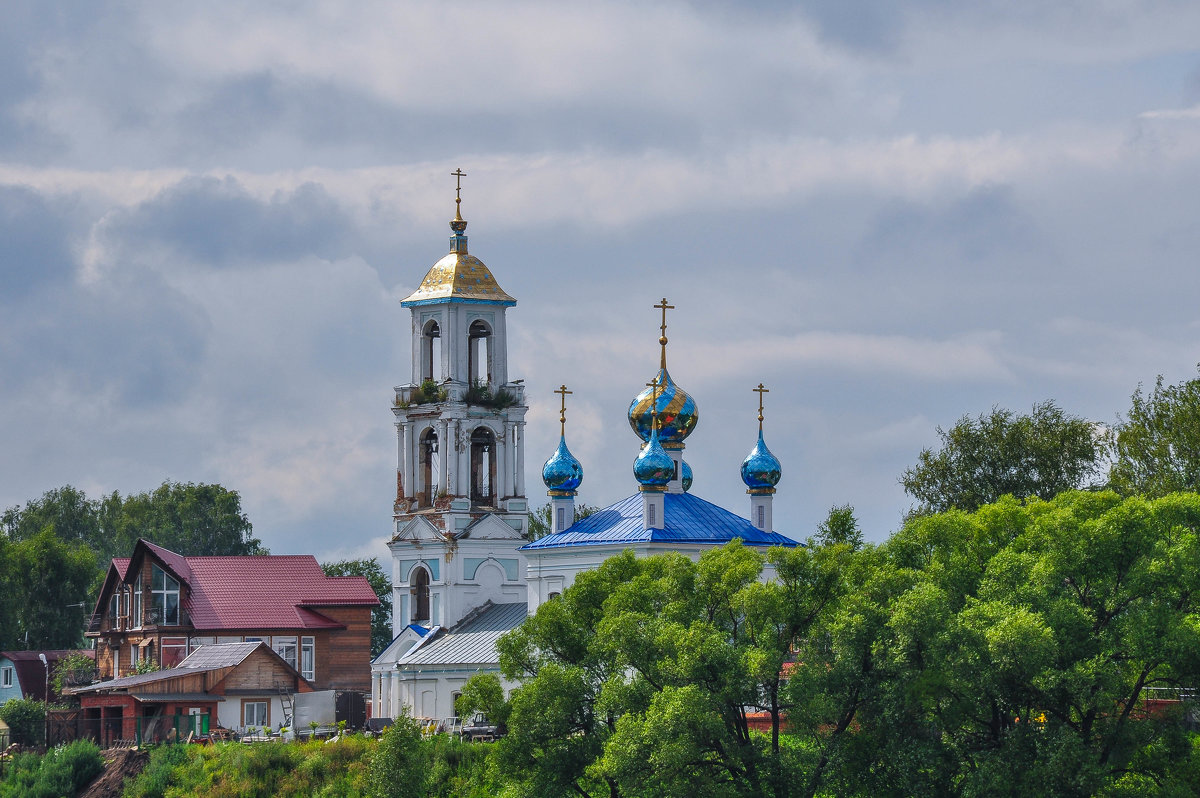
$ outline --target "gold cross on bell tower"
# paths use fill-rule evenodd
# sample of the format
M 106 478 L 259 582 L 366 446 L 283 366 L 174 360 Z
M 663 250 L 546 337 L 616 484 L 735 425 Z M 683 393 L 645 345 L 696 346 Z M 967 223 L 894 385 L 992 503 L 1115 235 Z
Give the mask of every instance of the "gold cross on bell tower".
M 461 220 L 461 215 L 460 211 L 461 203 L 461 178 L 467 175 L 459 167 L 450 175 L 456 177 L 456 221 Z
M 554 393 L 559 394 L 561 398 L 560 417 L 560 436 L 565 437 L 565 396 L 574 393 L 571 391 L 567 390 L 567 386 L 564 383 L 560 388 L 555 390 Z
M 763 412 L 764 407 L 763 400 L 763 394 L 770 391 L 764 387 L 763 383 L 760 382 L 758 386 L 751 391 L 759 394 L 759 404 L 758 413 L 759 431 L 761 434 L 764 417 Z
M 675 309 L 675 306 L 669 305 L 665 296 L 660 303 L 653 306 L 653 307 L 662 311 L 662 321 L 660 327 L 660 337 L 659 341 L 661 348 L 661 352 L 660 367 L 665 370 L 666 368 L 666 346 L 668 342 L 666 335 L 666 310 Z

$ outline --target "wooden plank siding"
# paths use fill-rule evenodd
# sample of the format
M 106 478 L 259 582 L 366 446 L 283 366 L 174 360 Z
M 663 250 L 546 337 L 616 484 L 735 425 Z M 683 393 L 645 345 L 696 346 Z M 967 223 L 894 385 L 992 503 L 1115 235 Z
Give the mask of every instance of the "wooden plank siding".
M 262 648 L 256 650 L 235 669 L 224 669 L 220 672 L 220 678 L 212 678 L 206 692 L 220 695 L 261 694 L 265 691 L 282 690 L 289 692 L 311 692 L 307 684 L 290 673 L 285 665 Z
M 370 693 L 370 663 L 371 607 L 361 606 L 315 606 L 311 608 L 336 622 L 346 625 L 344 629 L 319 632 L 316 636 L 316 658 L 315 681 L 322 686 L 317 689 L 351 690 Z

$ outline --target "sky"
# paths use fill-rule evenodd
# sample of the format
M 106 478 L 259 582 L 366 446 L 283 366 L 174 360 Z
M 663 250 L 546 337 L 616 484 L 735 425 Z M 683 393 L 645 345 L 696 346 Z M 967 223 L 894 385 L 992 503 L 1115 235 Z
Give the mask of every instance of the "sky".
M 456 169 L 461 167 L 470 249 L 519 303 L 508 311 L 510 375 L 528 386 L 526 484 L 533 505 L 544 501 L 539 469 L 558 441 L 558 384 L 569 385 L 567 440 L 586 470 L 578 501 L 604 506 L 632 493 L 637 443 L 624 414 L 658 366 L 659 299 L 670 299 L 668 365 L 675 382 L 697 399 L 701 418 L 684 455 L 695 471 L 694 494 L 746 515 L 750 506 L 738 472 L 757 435 L 757 383 L 766 384 L 765 439 L 784 467 L 774 507 L 776 530 L 803 540 L 834 505 L 852 504 L 868 540 L 886 540 L 912 504 L 898 477 L 960 417 L 1053 400 L 1071 414 L 1115 424 L 1138 386 L 1194 378 L 1199 359 L 1200 3 L 889 0 L 772 2 L 209 2 L 204 4 L 7 0 L 0 35 L 0 508 L 70 483 L 92 495 L 148 491 L 165 481 L 216 482 L 239 492 L 255 533 L 273 553 L 386 558 L 396 469 L 392 389 L 410 380 L 410 314 L 398 304 L 447 250 Z

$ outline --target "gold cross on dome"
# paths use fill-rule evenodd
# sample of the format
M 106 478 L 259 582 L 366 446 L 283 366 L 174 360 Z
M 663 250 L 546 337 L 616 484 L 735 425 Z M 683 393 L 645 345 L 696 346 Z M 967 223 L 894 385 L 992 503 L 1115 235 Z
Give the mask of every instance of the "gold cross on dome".
M 467 175 L 459 167 L 450 175 L 456 177 L 456 217 L 461 218 L 460 214 L 458 212 L 461 205 L 461 178 Z
M 662 321 L 660 327 L 660 337 L 659 342 L 662 348 L 661 355 L 661 368 L 666 369 L 666 346 L 668 342 L 666 335 L 666 311 L 670 309 L 675 309 L 675 306 L 669 305 L 665 296 L 660 303 L 653 306 L 653 307 L 662 311 Z
M 770 391 L 764 387 L 763 383 L 760 382 L 758 386 L 751 391 L 759 394 L 759 404 L 758 413 L 759 431 L 762 432 L 763 416 L 763 411 L 764 407 L 763 402 L 763 394 Z
M 657 400 L 659 385 L 657 377 L 650 382 L 646 383 L 646 387 L 652 387 L 652 400 L 650 408 L 652 415 L 652 429 L 657 431 L 658 427 Z
M 565 396 L 574 393 L 571 391 L 567 390 L 567 386 L 564 383 L 560 388 L 555 390 L 554 393 L 559 394 L 561 398 L 560 417 L 560 435 L 565 436 Z

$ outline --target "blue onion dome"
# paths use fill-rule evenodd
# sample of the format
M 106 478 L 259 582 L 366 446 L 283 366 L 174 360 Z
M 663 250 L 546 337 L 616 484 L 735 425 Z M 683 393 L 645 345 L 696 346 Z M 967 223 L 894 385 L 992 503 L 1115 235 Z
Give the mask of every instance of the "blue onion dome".
M 684 492 L 688 492 L 693 482 L 693 474 L 691 466 L 685 461 L 681 461 L 682 465 L 681 470 L 682 471 L 681 478 L 682 488 Z
M 754 448 L 742 463 L 741 470 L 741 476 L 743 481 L 751 491 L 772 491 L 781 478 L 781 466 L 779 460 L 768 450 L 760 429 L 757 442 Z
M 553 491 L 573 492 L 579 487 L 583 478 L 583 469 L 580 463 L 570 452 L 565 441 L 565 436 L 560 436 L 560 442 L 555 452 L 546 462 L 543 468 L 542 477 L 548 490 Z
M 674 383 L 664 366 L 659 372 L 655 381 L 658 386 L 656 403 L 653 398 L 655 388 L 647 387 L 632 401 L 628 411 L 628 418 L 633 431 L 644 441 L 649 442 L 655 414 L 658 418 L 658 433 L 662 445 L 667 448 L 682 448 L 684 439 L 694 430 L 698 420 L 698 408 L 693 398 Z
M 650 438 L 635 461 L 633 469 L 635 478 L 643 488 L 655 489 L 664 487 L 670 482 L 674 475 L 674 462 L 661 445 L 656 431 L 652 431 Z

